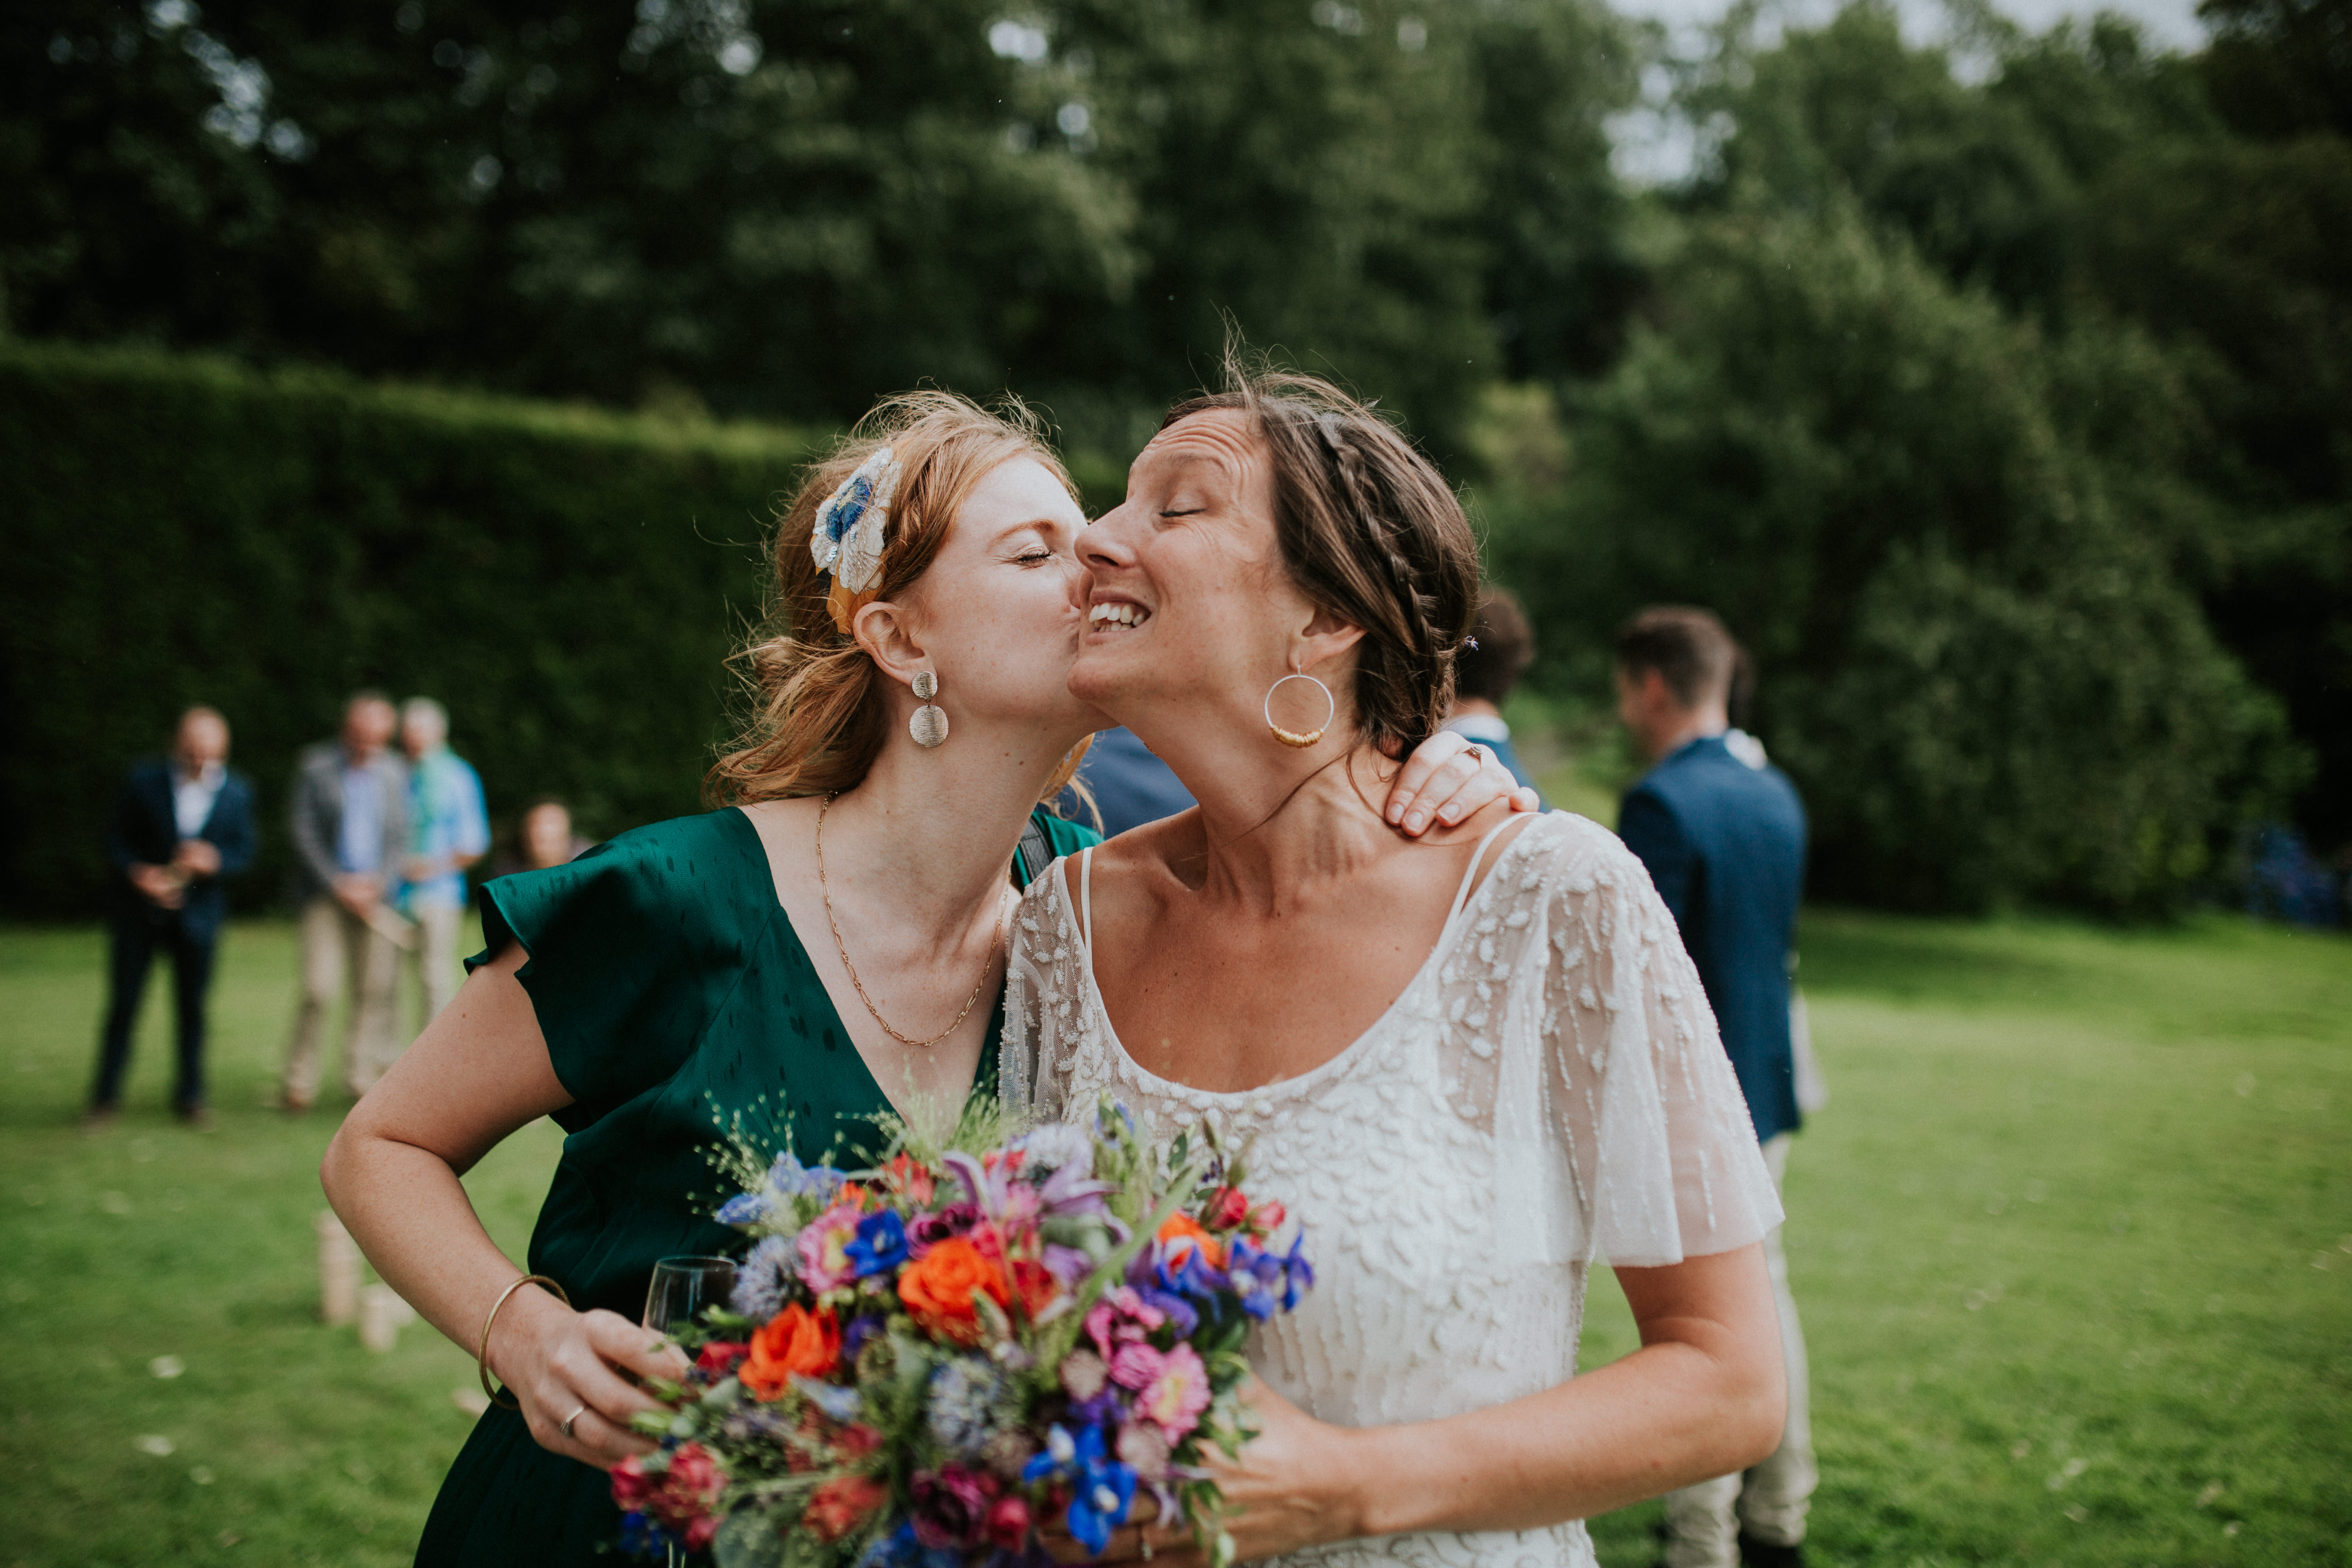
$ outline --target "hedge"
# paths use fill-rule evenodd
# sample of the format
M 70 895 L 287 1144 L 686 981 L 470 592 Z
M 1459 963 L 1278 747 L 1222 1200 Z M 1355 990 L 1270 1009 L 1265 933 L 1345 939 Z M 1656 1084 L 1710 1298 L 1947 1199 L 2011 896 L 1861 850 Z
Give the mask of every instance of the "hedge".
M 278 895 L 289 855 L 284 809 L 298 750 L 333 732 L 344 695 L 363 685 L 438 697 L 451 709 L 455 749 L 477 765 L 501 826 L 531 795 L 560 793 L 596 835 L 696 808 L 699 777 L 726 726 L 731 686 L 722 660 L 760 603 L 761 546 L 777 500 L 812 445 L 804 434 L 750 425 L 683 424 L 417 388 L 374 386 L 316 370 L 260 373 L 219 361 L 0 343 L 0 472 L 7 475 L 5 571 L 0 571 L 0 693 L 7 743 L 0 756 L 0 908 L 18 918 L 87 915 L 100 907 L 104 816 L 127 763 L 164 745 L 176 712 L 196 701 L 220 707 L 234 728 L 233 764 L 253 776 L 263 804 L 263 859 L 237 893 L 248 910 Z

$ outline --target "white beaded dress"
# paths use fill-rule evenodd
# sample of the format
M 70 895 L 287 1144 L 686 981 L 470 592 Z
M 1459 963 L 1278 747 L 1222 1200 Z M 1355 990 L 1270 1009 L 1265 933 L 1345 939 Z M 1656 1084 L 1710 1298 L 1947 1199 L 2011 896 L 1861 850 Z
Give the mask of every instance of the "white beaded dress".
M 1007 987 L 1001 1089 L 1011 1110 L 1041 1120 L 1089 1118 L 1107 1094 L 1162 1138 L 1205 1120 L 1250 1148 L 1253 1190 L 1282 1199 L 1305 1233 L 1318 1282 L 1297 1310 L 1255 1331 L 1249 1357 L 1265 1382 L 1321 1420 L 1354 1426 L 1414 1422 L 1483 1409 L 1554 1386 L 1574 1376 L 1587 1274 L 1593 1262 L 1654 1267 L 1761 1240 L 1781 1213 L 1696 973 L 1643 868 L 1612 834 L 1584 819 L 1555 812 L 1521 827 L 1473 894 L 1468 875 L 1433 951 L 1389 1011 L 1356 1041 L 1312 1072 L 1248 1091 L 1201 1091 L 1159 1078 L 1133 1062 L 1110 1028 L 1089 962 L 1090 863 L 1082 862 L 1078 900 L 1059 867 L 1033 883 L 1017 915 Z M 1596 1562 L 1582 1523 L 1521 1532 L 1411 1534 L 1343 1542 L 1282 1560 L 1321 1566 L 1403 1563 L 1452 1568 L 1589 1568 Z

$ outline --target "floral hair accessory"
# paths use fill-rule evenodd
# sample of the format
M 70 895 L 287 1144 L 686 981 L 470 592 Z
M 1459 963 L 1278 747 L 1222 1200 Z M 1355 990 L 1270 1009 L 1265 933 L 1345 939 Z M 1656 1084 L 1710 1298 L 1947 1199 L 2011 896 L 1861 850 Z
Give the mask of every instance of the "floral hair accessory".
M 885 544 L 885 531 L 903 469 L 888 445 L 875 451 L 830 496 L 816 511 L 810 547 L 818 570 L 832 573 L 834 580 L 827 604 L 838 630 L 847 636 L 852 616 L 871 596 L 880 579 Z

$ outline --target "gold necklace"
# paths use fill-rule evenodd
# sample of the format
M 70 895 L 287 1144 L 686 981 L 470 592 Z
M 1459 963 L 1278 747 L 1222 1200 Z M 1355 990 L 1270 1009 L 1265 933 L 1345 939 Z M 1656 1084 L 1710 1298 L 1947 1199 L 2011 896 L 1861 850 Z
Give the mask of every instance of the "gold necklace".
M 837 795 L 827 796 L 821 807 L 815 829 L 815 851 L 819 868 L 821 894 L 839 957 L 862 1003 L 877 1024 L 896 1041 L 910 1048 L 923 1049 L 939 1044 L 961 1026 L 978 1001 L 993 969 L 1004 939 L 1001 896 L 996 943 L 978 984 L 954 1019 L 942 1032 L 926 1040 L 915 1040 L 897 1031 L 881 1014 L 863 986 L 853 963 L 848 958 L 830 900 L 822 842 L 823 822 Z

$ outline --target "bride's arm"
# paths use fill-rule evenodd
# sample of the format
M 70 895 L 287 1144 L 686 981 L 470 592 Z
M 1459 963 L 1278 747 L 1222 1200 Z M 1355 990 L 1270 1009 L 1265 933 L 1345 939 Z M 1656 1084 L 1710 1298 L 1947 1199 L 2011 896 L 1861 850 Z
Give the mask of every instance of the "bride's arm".
M 1235 1516 L 1228 1523 L 1244 1562 L 1349 1538 L 1436 1531 L 1518 1531 L 1584 1518 L 1758 1463 L 1778 1446 L 1785 1417 L 1785 1384 L 1777 1318 L 1760 1244 L 1668 1267 L 1616 1270 L 1640 1327 L 1643 1348 L 1621 1361 L 1535 1395 L 1463 1415 L 1388 1427 L 1346 1428 L 1317 1421 L 1260 1384 L 1251 1393 L 1262 1430 L 1234 1463 L 1210 1459 Z M 1160 1568 L 1181 1568 L 1196 1561 L 1184 1533 L 1152 1527 L 1153 1560 Z M 1139 1532 L 1129 1529 L 1114 1539 L 1111 1560 L 1140 1559 Z
M 523 1271 L 507 1258 L 485 1231 L 458 1177 L 512 1131 L 572 1102 L 555 1073 L 530 998 L 513 974 L 529 955 L 512 942 L 501 955 L 481 968 L 345 1120 L 321 1163 L 321 1182 L 334 1208 L 385 1281 L 469 1355 L 477 1352 L 490 1308 Z M 655 1354 L 642 1329 L 609 1310 L 576 1312 L 535 1284 L 517 1290 L 499 1307 L 488 1353 L 491 1370 L 518 1397 L 534 1438 L 549 1449 L 604 1468 L 653 1445 L 626 1430 L 629 1416 L 657 1406 L 615 1371 L 677 1378 L 684 1370 L 675 1352 Z M 568 1439 L 558 1424 L 584 1405 Z

